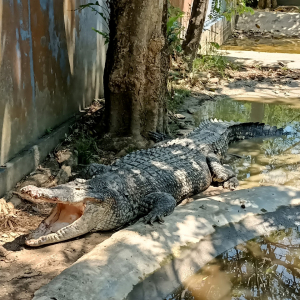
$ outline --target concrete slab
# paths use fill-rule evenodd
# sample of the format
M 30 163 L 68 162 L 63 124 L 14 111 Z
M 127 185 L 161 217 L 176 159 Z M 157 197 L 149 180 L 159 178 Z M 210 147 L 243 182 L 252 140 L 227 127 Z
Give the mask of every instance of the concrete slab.
M 253 51 L 241 51 L 227 50 L 223 50 L 219 52 L 231 61 L 240 64 L 248 66 L 254 66 L 258 65 L 263 67 L 276 68 L 281 68 L 283 63 L 287 68 L 292 69 L 300 69 L 300 54 L 278 53 L 257 52 Z
M 152 227 L 141 223 L 137 223 L 115 233 L 112 237 L 96 247 L 89 253 L 81 258 L 72 266 L 64 271 L 47 285 L 43 287 L 35 293 L 34 300 L 48 300 L 53 299 L 60 300 L 77 299 L 88 300 L 105 299 L 116 300 L 125 299 L 134 288 L 138 284 L 165 265 L 171 262 L 173 258 L 180 257 L 189 247 L 197 247 L 199 242 L 209 235 L 215 232 L 216 228 L 240 221 L 250 216 L 276 211 L 280 206 L 293 206 L 300 205 L 300 191 L 294 188 L 282 187 L 259 187 L 248 190 L 241 190 L 207 198 L 202 198 L 188 204 L 179 206 L 171 216 L 166 217 L 164 225 L 156 224 Z M 263 234 L 269 226 L 270 230 L 276 227 L 260 222 L 258 218 L 255 222 L 246 222 L 241 233 L 237 230 L 233 230 L 225 235 L 221 235 L 214 242 L 227 247 L 231 247 L 250 237 L 245 233 L 249 228 L 254 236 Z M 199 252 L 193 252 L 198 258 L 196 266 L 203 264 L 215 255 L 213 244 L 209 243 Z M 183 278 L 196 271 L 196 267 L 183 271 Z M 153 299 L 148 296 L 141 299 Z M 243 203 L 246 208 L 240 208 Z M 169 288 L 173 288 L 171 282 Z

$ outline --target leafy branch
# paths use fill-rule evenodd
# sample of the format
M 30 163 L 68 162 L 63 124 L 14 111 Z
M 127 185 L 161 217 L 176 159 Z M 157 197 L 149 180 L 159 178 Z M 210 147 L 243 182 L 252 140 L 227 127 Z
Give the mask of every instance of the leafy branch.
M 254 14 L 254 10 L 251 7 L 247 6 L 247 0 L 239 0 L 235 1 L 229 0 L 225 0 L 226 2 L 227 7 L 225 12 L 223 14 L 228 22 L 229 21 L 230 21 L 232 17 L 236 15 L 240 15 L 248 12 L 249 13 Z
M 89 8 L 96 14 L 100 15 L 100 16 L 104 21 L 103 25 L 104 24 L 107 30 L 107 32 L 96 30 L 98 29 L 92 28 L 92 30 L 93 30 L 97 33 L 103 36 L 105 40 L 105 44 L 109 43 L 109 19 L 110 13 L 108 7 L 108 5 L 109 1 L 106 1 L 106 6 L 100 5 L 98 0 L 94 3 L 91 2 L 83 5 L 80 5 L 76 10 L 80 11 L 84 9 Z M 97 9 L 97 8 L 101 8 L 102 10 L 102 12 Z

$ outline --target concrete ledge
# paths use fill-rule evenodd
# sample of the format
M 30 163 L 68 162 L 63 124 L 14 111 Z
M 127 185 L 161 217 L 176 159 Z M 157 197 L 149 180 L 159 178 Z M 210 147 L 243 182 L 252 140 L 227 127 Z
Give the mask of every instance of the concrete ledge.
M 109 239 L 97 246 L 89 253 L 81 258 L 72 266 L 64 271 L 47 285 L 43 287 L 35 293 L 34 300 L 47 300 L 54 299 L 59 300 L 80 299 L 85 300 L 108 299 L 112 300 L 129 299 L 156 299 L 144 294 L 143 298 L 131 298 L 135 286 L 147 279 L 155 272 L 171 262 L 173 258 L 180 257 L 193 247 L 197 247 L 197 243 L 209 235 L 215 232 L 216 228 L 240 221 L 255 214 L 262 214 L 266 212 L 274 212 L 281 206 L 291 206 L 300 204 L 300 191 L 294 188 L 282 187 L 259 187 L 248 190 L 241 190 L 212 197 L 199 199 L 184 206 L 178 206 L 173 214 L 165 218 L 166 222 L 162 225 L 156 224 L 152 227 L 141 223 L 137 223 L 116 233 Z M 248 238 L 247 231 L 251 231 L 253 236 L 265 233 L 266 227 L 265 223 L 254 223 L 244 222 L 244 236 L 240 234 L 220 236 L 218 242 L 224 245 L 227 249 Z M 217 254 L 212 245 L 202 249 L 198 249 L 196 253 L 198 258 L 191 270 L 185 269 L 178 278 L 179 282 L 196 271 L 198 267 Z M 178 282 L 172 281 L 168 287 L 169 293 Z M 241 204 L 245 205 L 245 209 L 241 209 Z M 160 286 L 165 283 L 161 279 Z M 152 290 L 157 289 L 152 284 Z M 239 228 L 239 223 L 234 227 Z
M 6 163 L 6 168 L 0 168 L 0 197 L 13 188 L 23 177 L 27 175 L 38 167 L 39 165 L 47 156 L 59 143 L 65 136 L 65 135 L 69 130 L 69 126 L 75 122 L 76 118 L 70 119 L 55 130 L 50 134 L 38 140 L 36 144 L 18 154 L 15 158 Z
M 240 222 L 234 224 L 230 224 L 217 228 L 213 234 L 206 237 L 195 245 L 183 250 L 179 257 L 174 259 L 152 274 L 133 288 L 132 292 L 126 297 L 126 300 L 135 300 L 139 299 L 148 300 L 160 300 L 165 298 L 177 288 L 190 276 L 198 272 L 201 268 L 215 257 L 232 248 L 239 244 L 247 241 L 261 235 L 268 235 L 273 231 L 278 229 L 295 227 L 300 225 L 300 206 L 292 207 L 287 207 L 281 208 L 274 212 L 258 215 L 249 216 Z

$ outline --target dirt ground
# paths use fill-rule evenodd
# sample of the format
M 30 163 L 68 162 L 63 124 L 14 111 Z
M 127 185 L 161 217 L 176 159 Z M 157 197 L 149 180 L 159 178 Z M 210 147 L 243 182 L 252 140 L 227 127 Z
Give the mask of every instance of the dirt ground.
M 3 198 L 7 201 L 1 202 L 11 201 L 12 205 L 0 205 L 0 300 L 25 300 L 32 299 L 34 292 L 76 261 L 83 255 L 111 236 L 113 232 L 88 234 L 82 237 L 61 243 L 34 248 L 27 247 L 24 243 L 26 235 L 38 226 L 41 221 L 48 215 L 52 208 L 51 204 L 35 204 L 20 200 L 11 192 Z M 35 171 L 18 183 L 14 191 L 18 192 L 22 187 L 31 184 L 38 186 L 51 187 L 71 180 L 77 176 L 84 165 L 94 161 L 99 163 L 110 164 L 118 157 L 122 156 L 135 149 L 123 150 L 119 153 L 102 150 L 99 135 L 104 109 L 102 100 L 94 102 L 87 112 L 71 129 L 71 133 L 49 156 L 45 162 Z M 254 80 L 263 81 L 267 79 L 277 80 L 296 79 L 300 77 L 299 72 L 282 69 L 274 71 L 270 70 L 262 70 L 255 68 L 244 68 L 239 71 L 228 70 L 228 79 L 220 78 L 219 85 L 226 81 L 233 81 Z M 206 82 L 201 82 L 204 75 L 191 82 L 191 76 L 184 75 L 181 84 L 192 90 L 211 91 L 210 80 L 218 75 L 208 73 Z M 221 188 L 211 188 L 202 195 L 205 196 L 215 195 L 225 191 Z

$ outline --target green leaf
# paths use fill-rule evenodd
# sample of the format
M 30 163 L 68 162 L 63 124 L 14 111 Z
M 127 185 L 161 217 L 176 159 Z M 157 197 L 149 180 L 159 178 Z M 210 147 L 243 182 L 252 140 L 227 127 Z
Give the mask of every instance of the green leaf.
M 184 14 L 182 13 L 179 14 L 173 17 L 169 18 L 168 22 L 167 23 L 167 33 L 169 33 L 170 32 L 172 27 L 177 20 L 182 17 L 183 17 Z
M 220 49 L 220 45 L 218 43 L 214 42 L 210 42 L 210 43 L 214 48 L 219 49 Z

